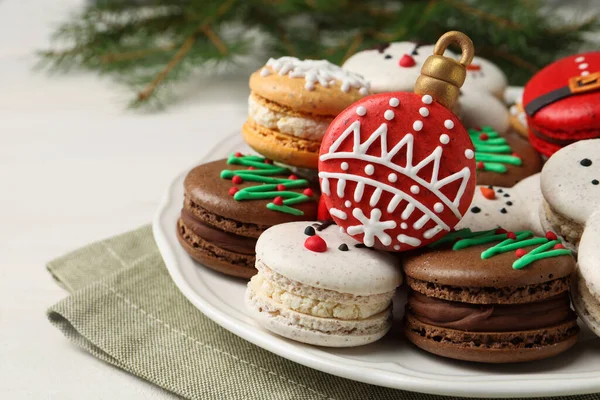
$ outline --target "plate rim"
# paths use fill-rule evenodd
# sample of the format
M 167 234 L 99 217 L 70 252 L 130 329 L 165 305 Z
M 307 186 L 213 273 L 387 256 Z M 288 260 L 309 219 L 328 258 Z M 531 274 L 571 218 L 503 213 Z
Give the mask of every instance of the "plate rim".
M 178 174 L 169 184 L 161 200 L 152 222 L 152 229 L 155 241 L 170 275 L 176 286 L 185 297 L 208 318 L 235 335 L 279 356 L 313 369 L 348 379 L 389 388 L 437 395 L 494 398 L 556 396 L 588 394 L 600 391 L 600 371 L 580 373 L 550 373 L 546 376 L 533 378 L 527 375 L 506 374 L 493 379 L 487 374 L 476 378 L 447 375 L 445 380 L 440 374 L 433 375 L 434 379 L 417 376 L 425 374 L 416 371 L 408 375 L 406 368 L 398 364 L 393 364 L 404 372 L 384 370 L 364 365 L 364 361 L 347 359 L 348 362 L 339 364 L 330 359 L 338 356 L 329 354 L 325 357 L 321 353 L 327 353 L 317 347 L 306 348 L 308 345 L 297 343 L 269 334 L 258 327 L 231 316 L 220 310 L 195 290 L 185 277 L 178 258 L 187 254 L 178 244 L 176 239 L 174 247 L 167 231 L 171 227 L 175 233 L 175 221 L 169 226 L 163 227 L 163 218 L 173 203 L 172 199 L 178 184 L 182 182 L 190 168 Z M 208 156 L 193 165 L 195 166 L 211 159 L 229 142 L 244 145 L 238 133 L 226 137 L 207 152 Z M 501 385 L 510 381 L 511 385 Z

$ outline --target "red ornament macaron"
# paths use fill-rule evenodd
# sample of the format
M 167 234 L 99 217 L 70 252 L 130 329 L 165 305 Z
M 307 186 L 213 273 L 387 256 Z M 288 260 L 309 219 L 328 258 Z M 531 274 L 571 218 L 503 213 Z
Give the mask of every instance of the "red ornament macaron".
M 456 116 L 430 96 L 403 92 L 394 92 L 371 96 L 359 101 L 344 111 L 331 123 L 322 143 L 319 161 L 319 175 L 323 198 L 333 219 L 348 234 L 368 246 L 391 251 L 405 251 L 423 246 L 440 238 L 454 227 L 469 208 L 475 189 L 475 165 L 474 150 L 468 134 Z
M 574 55 L 561 59 L 547 66 L 536 74 L 525 86 L 523 97 L 523 104 L 527 117 L 530 143 L 542 154 L 550 156 L 561 148 L 580 140 L 590 139 L 600 137 L 600 51 Z

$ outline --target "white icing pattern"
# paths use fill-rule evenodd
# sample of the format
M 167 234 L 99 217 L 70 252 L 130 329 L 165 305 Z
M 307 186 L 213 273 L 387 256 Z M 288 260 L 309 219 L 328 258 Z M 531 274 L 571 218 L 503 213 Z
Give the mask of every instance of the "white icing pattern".
M 442 146 L 437 146 L 428 156 L 421 160 L 413 160 L 415 135 L 408 133 L 397 143 L 388 143 L 388 123 L 382 123 L 365 141 L 361 143 L 361 122 L 357 120 L 349 125 L 330 147 L 328 152 L 320 155 L 320 161 L 348 159 L 360 160 L 368 163 L 365 169 L 366 174 L 371 176 L 378 164 L 394 171 L 388 175 L 388 181 L 394 183 L 399 179 L 399 175 L 411 179 L 416 183 L 410 187 L 411 194 L 419 194 L 421 186 L 427 189 L 440 200 L 430 209 L 411 195 L 382 181 L 343 172 L 335 172 L 319 171 L 319 178 L 328 190 L 331 180 L 336 181 L 337 194 L 338 198 L 344 198 L 346 185 L 348 181 L 357 183 L 352 197 L 357 201 L 361 201 L 366 186 L 371 187 L 374 191 L 370 198 L 369 206 L 376 207 L 383 192 L 391 194 L 392 198 L 386 206 L 386 212 L 394 213 L 403 200 L 406 204 L 401 212 L 401 219 L 407 220 L 417 208 L 423 215 L 412 225 L 414 229 L 420 230 L 430 221 L 436 222 L 434 226 L 423 233 L 423 238 L 430 239 L 443 230 L 451 229 L 437 214 L 447 209 L 459 219 L 462 217 L 458 207 L 464 194 L 470 178 L 470 169 L 466 166 L 459 171 L 440 179 L 439 175 L 443 152 Z M 380 222 L 381 210 L 374 208 L 369 219 L 360 210 L 355 208 L 352 214 L 362 225 L 348 227 L 347 233 L 353 235 L 364 232 L 364 244 L 372 247 L 376 236 L 385 247 L 391 244 L 391 237 L 383 232 L 387 229 L 394 229 L 397 224 L 393 221 Z M 452 200 L 440 191 L 445 186 L 457 181 L 461 182 Z M 417 175 L 426 166 L 432 167 L 431 177 L 427 180 Z M 346 140 L 352 140 L 353 146 L 351 151 L 337 151 Z M 399 165 L 392 161 L 399 153 L 403 156 L 398 158 L 406 161 L 405 165 Z M 439 137 L 442 144 L 448 144 L 449 136 L 444 134 Z M 473 158 L 473 150 L 467 149 L 465 153 L 466 158 Z M 378 144 L 374 154 L 369 154 L 369 150 L 374 143 Z M 425 95 L 422 100 L 427 104 L 430 99 Z M 403 242 L 412 246 L 417 241 Z
M 387 246 L 391 244 L 392 238 L 384 231 L 388 229 L 393 229 L 397 226 L 395 221 L 380 221 L 382 213 L 377 207 L 373 209 L 369 218 L 366 217 L 361 209 L 354 208 L 352 214 L 362 225 L 349 226 L 347 229 L 348 234 L 353 235 L 364 234 L 363 242 L 366 246 L 370 247 L 374 246 L 376 236 L 381 242 L 381 243 Z
M 334 82 L 341 82 L 341 91 L 348 92 L 353 88 L 358 89 L 361 95 L 367 95 L 369 92 L 369 83 L 360 75 L 344 70 L 340 67 L 325 60 L 301 60 L 297 58 L 288 56 L 275 59 L 269 59 L 266 65 L 282 76 L 288 75 L 291 78 L 305 78 L 305 88 L 308 90 L 314 90 L 317 83 L 327 89 Z
M 586 76 L 590 74 L 589 69 L 588 71 L 589 65 L 585 60 L 585 56 L 580 56 L 574 59 L 577 64 L 578 69 L 581 70 L 580 75 L 582 76 Z

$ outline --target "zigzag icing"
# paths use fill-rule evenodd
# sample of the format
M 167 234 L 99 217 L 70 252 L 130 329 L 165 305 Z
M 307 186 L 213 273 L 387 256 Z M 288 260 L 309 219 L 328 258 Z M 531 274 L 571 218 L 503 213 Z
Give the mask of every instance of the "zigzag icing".
M 415 165 L 413 160 L 414 138 L 413 134 L 408 133 L 388 151 L 388 140 L 387 136 L 388 128 L 387 123 L 382 123 L 364 142 L 360 143 L 360 121 L 355 121 L 347 127 L 331 146 L 328 152 L 320 156 L 321 161 L 337 159 L 351 158 L 382 165 L 410 178 L 428 189 L 438 197 L 458 218 L 462 217 L 458 207 L 470 178 L 470 170 L 466 166 L 458 172 L 439 180 L 439 169 L 444 148 L 438 146 L 425 158 Z M 440 191 L 443 187 L 460 179 L 461 184 L 453 201 Z M 353 150 L 349 152 L 338 152 L 337 150 L 350 135 L 353 135 Z M 401 166 L 390 162 L 404 147 L 406 156 L 406 166 Z M 433 168 L 430 180 L 425 180 L 417 175 L 421 170 L 433 161 Z M 370 147 L 378 138 L 381 142 L 381 152 L 378 156 L 366 154 Z M 318 177 L 323 178 L 323 191 L 328 193 L 329 182 L 325 183 L 330 174 L 325 172 L 320 172 Z M 341 189 L 339 182 L 337 193 L 339 197 L 343 197 L 343 191 L 344 182 Z M 388 190 L 393 187 L 387 185 L 381 190 Z M 408 201 L 412 197 L 404 193 Z

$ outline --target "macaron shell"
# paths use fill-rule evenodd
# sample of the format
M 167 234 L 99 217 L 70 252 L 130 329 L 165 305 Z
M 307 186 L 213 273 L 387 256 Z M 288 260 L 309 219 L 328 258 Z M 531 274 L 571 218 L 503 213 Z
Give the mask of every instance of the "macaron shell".
M 412 93 L 396 92 L 370 96 L 354 104 L 339 115 L 329 127 L 321 147 L 319 166 L 319 174 L 323 196 L 334 220 L 351 235 L 369 246 L 392 251 L 405 251 L 434 241 L 455 226 L 467 210 L 475 188 L 475 164 L 471 139 L 456 116 L 428 96 L 419 96 Z
M 520 135 L 528 141 L 529 133 L 526 116 L 525 112 L 521 103 L 516 103 L 509 108 L 510 119 L 509 117 L 510 126 Z
M 522 161 L 522 165 L 516 165 L 506 164 L 507 170 L 504 174 L 490 171 L 477 170 L 477 183 L 480 185 L 490 185 L 504 187 L 511 187 L 530 175 L 536 174 L 541 171 L 543 164 L 540 154 L 533 148 L 529 142 L 513 132 L 510 132 L 502 136 L 504 136 L 513 153 L 520 157 Z
M 584 224 L 597 207 L 600 199 L 600 184 L 593 184 L 594 180 L 600 181 L 600 139 L 591 139 L 577 142 L 563 148 L 554 154 L 544 165 L 541 175 L 541 189 L 545 200 L 554 211 L 578 224 Z
M 577 325 L 574 320 L 561 325 L 537 330 L 513 332 L 491 333 L 479 333 L 458 331 L 446 328 L 440 328 L 421 322 L 409 314 L 406 318 L 405 335 L 409 341 L 425 351 L 441 356 L 460 360 L 485 363 L 511 363 L 535 361 L 555 356 L 569 349 L 576 343 L 578 338 L 576 333 L 571 333 L 577 331 Z M 513 345 L 511 340 L 524 342 L 530 338 L 545 336 L 564 336 L 564 340 L 551 345 L 541 345 L 531 348 L 526 348 Z M 489 339 L 497 340 L 505 344 L 502 349 L 470 346 L 473 342 L 478 341 L 484 343 Z M 464 337 L 464 344 L 445 341 L 444 337 L 459 338 Z M 422 332 L 426 335 L 434 336 L 441 340 L 437 340 L 423 336 L 416 332 Z
M 266 76 L 261 76 L 262 68 L 251 75 L 249 83 L 251 91 L 268 100 L 290 108 L 297 112 L 310 115 L 327 116 L 333 117 L 351 104 L 365 96 L 359 92 L 360 88 L 353 87 L 346 92 L 342 91 L 340 80 L 326 87 L 317 83 L 311 91 L 305 88 L 305 78 L 292 78 L 287 75 L 280 75 L 270 67 L 264 67 L 272 72 Z
M 586 282 L 578 272 L 571 281 L 571 289 L 570 293 L 573 306 L 578 316 L 594 334 L 600 337 L 600 317 L 596 318 L 600 313 L 600 300 L 596 299 L 589 291 L 587 287 Z
M 242 125 L 242 135 L 246 143 L 257 152 L 272 160 L 302 168 L 309 168 L 316 169 L 318 164 L 318 158 L 320 142 L 302 139 L 263 127 L 250 120 L 249 120 Z
M 579 243 L 578 254 L 578 260 L 579 272 L 586 283 L 591 295 L 600 299 L 600 208 L 598 208 L 587 221 L 583 234 Z
M 509 113 L 507 107 L 497 98 L 492 94 L 486 91 L 482 91 L 479 87 L 464 85 L 461 90 L 461 95 L 459 99 L 461 120 L 466 128 L 474 128 L 478 126 L 490 126 L 496 131 L 503 134 L 509 130 Z
M 468 228 L 474 231 L 488 230 L 501 227 L 509 231 L 532 230 L 537 236 L 544 236 L 547 231 L 542 226 L 540 221 L 539 212 L 542 201 L 542 196 L 540 186 L 540 174 L 538 173 L 524 179 L 511 188 L 482 185 L 477 186 L 474 197 L 469 210 L 454 229 L 458 230 Z
M 313 252 L 304 246 L 308 237 L 304 232 L 307 227 L 312 227 L 310 223 L 294 222 L 275 226 L 265 231 L 260 237 L 256 246 L 257 258 L 269 268 L 289 279 L 305 285 L 339 292 L 365 296 L 393 291 L 403 282 L 398 259 L 391 254 L 377 251 L 363 247 L 355 247 L 359 242 L 340 232 L 338 226 L 332 225 L 321 231 L 317 230 L 315 234 L 325 241 L 327 248 L 324 252 Z M 349 248 L 346 252 L 338 249 L 343 243 Z
M 486 259 L 481 259 L 481 253 L 496 243 L 487 244 L 477 245 L 459 250 L 448 248 L 438 250 L 432 249 L 426 251 L 420 250 L 404 258 L 403 266 L 407 276 L 421 281 L 434 283 L 438 285 L 447 285 L 461 287 L 491 287 L 495 288 L 516 287 L 527 285 L 536 285 L 569 276 L 574 270 L 575 262 L 572 256 L 558 256 L 537 260 L 526 267 L 518 270 L 513 269 L 512 265 L 518 258 L 514 252 L 505 252 Z M 529 251 L 536 247 L 524 247 L 525 251 Z
M 209 268 L 221 273 L 231 276 L 249 279 L 258 272 L 254 267 L 255 255 L 245 255 L 228 251 L 213 245 L 200 238 L 189 231 L 188 232 L 179 220 L 177 230 L 177 237 L 180 244 L 189 255 L 196 261 Z
M 499 67 L 487 59 L 481 57 L 475 56 L 470 64 L 467 68 L 467 72 L 465 82 L 465 86 L 472 86 L 476 88 L 480 91 L 484 91 L 489 93 L 499 99 L 503 99 L 508 82 L 507 81 L 507 77 Z
M 221 217 L 243 223 L 257 225 L 263 229 L 269 226 L 286 222 L 304 220 L 314 220 L 317 214 L 318 196 L 314 196 L 314 201 L 309 201 L 294 205 L 298 209 L 305 214 L 298 216 L 268 209 L 267 205 L 273 199 L 236 201 L 228 192 L 234 185 L 239 189 L 260 184 L 255 182 L 244 182 L 240 184 L 233 184 L 231 180 L 220 178 L 221 171 L 247 169 L 239 165 L 227 164 L 226 160 L 219 160 L 198 166 L 191 170 L 185 178 L 184 187 L 186 198 L 209 212 Z M 318 188 L 314 188 L 314 192 L 318 194 Z M 303 189 L 296 189 L 301 193 Z M 281 175 L 286 178 L 289 175 Z
M 378 48 L 360 51 L 349 58 L 343 63 L 343 68 L 362 75 L 370 82 L 373 93 L 380 93 L 402 91 L 413 92 L 415 82 L 419 75 L 423 64 L 427 58 L 433 54 L 434 46 L 430 45 L 421 46 L 413 42 L 393 42 L 395 43 L 384 44 Z M 405 55 L 411 57 L 415 64 L 405 67 L 399 63 Z M 444 55 L 453 58 L 457 56 L 448 49 Z
M 548 105 L 540 110 L 533 117 L 528 115 L 528 125 L 534 129 L 538 129 L 545 134 L 558 139 L 566 139 L 575 140 L 596 137 L 600 135 L 600 90 L 577 94 Z M 547 66 L 537 73 L 525 86 L 523 97 L 523 103 L 525 107 L 536 98 L 562 87 L 568 86 L 570 78 L 580 76 L 586 73 L 590 74 L 600 71 L 600 52 L 589 52 L 591 53 L 578 54 L 563 58 Z

